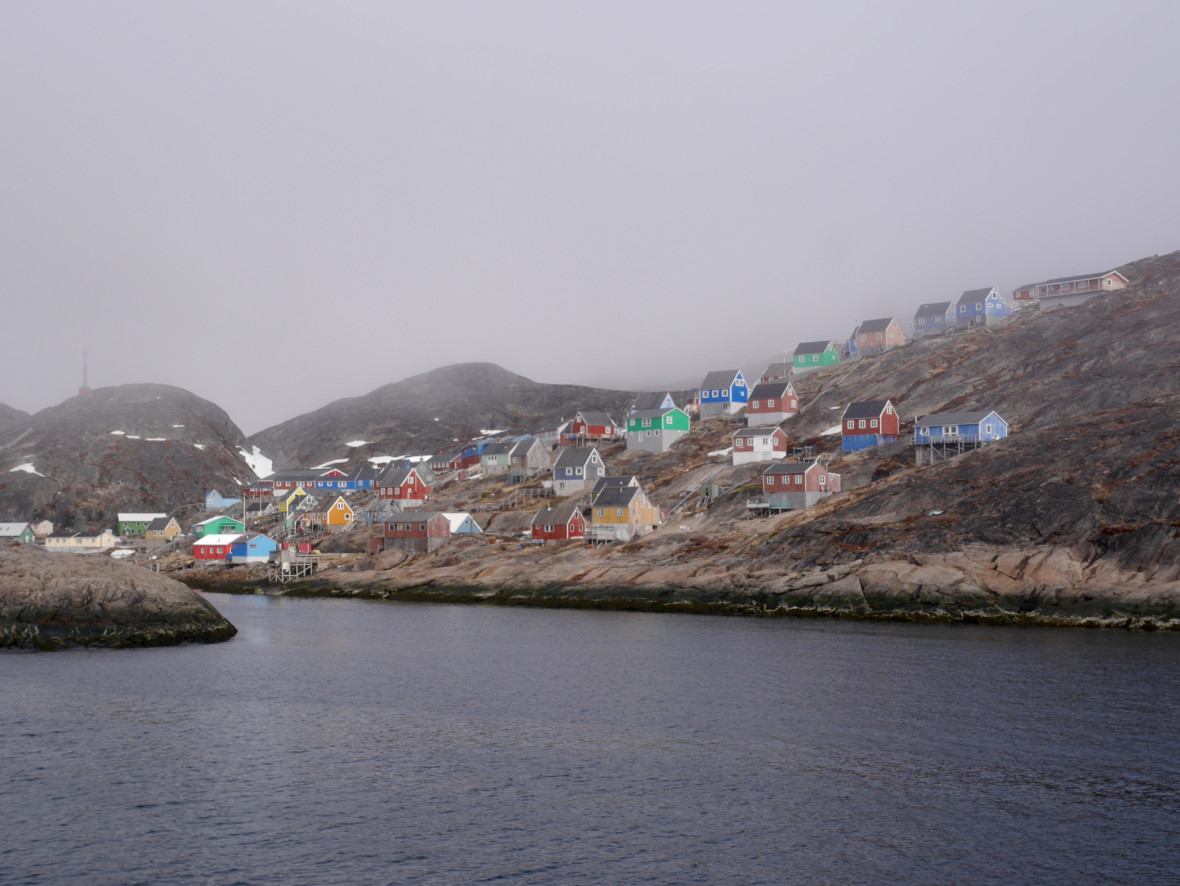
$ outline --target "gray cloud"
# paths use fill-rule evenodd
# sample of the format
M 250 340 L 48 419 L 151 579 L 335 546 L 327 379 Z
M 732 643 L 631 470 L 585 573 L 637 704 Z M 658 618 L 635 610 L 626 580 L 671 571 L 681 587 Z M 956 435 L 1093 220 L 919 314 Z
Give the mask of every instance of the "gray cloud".
M 92 385 L 154 380 L 183 386 L 224 406 L 246 432 L 450 361 L 490 360 L 539 380 L 648 387 L 694 379 L 718 363 L 751 370 L 802 340 L 848 334 L 854 320 L 896 313 L 985 284 L 1008 290 L 1028 280 L 1104 268 L 1180 245 L 1180 182 L 1175 174 L 1180 119 L 1174 110 L 1176 4 L 996 3 L 965 10 L 948 3 L 721 4 L 369 3 L 143 4 L 23 3 L 0 16 L 0 160 L 0 286 L 5 306 L 1 401 L 32 411 L 69 397 L 79 383 L 81 351 L 90 352 Z

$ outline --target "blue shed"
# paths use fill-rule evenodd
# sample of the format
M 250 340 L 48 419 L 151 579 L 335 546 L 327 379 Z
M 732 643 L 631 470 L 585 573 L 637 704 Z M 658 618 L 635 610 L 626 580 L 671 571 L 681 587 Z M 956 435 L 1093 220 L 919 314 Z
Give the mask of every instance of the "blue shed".
M 970 411 L 968 412 L 938 413 L 929 415 L 915 420 L 915 444 L 935 443 L 961 440 L 966 443 L 975 444 L 990 442 L 1006 438 L 1009 425 L 994 411 Z
M 704 418 L 717 417 L 722 415 L 735 413 L 745 406 L 749 398 L 749 389 L 740 370 L 722 370 L 709 372 L 700 387 L 700 416 Z
M 231 564 L 254 563 L 266 563 L 271 552 L 277 550 L 278 542 L 263 534 L 251 534 L 239 538 L 231 544 L 228 560 Z

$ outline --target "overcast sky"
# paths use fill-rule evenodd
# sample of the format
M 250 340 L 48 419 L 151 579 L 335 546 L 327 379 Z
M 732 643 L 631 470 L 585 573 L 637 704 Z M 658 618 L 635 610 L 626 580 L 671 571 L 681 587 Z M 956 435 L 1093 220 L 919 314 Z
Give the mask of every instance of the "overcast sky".
M 1019 283 L 1106 268 L 1180 246 L 1180 2 L 685 2 L 217 2 L 17 1 L 0 4 L 0 293 L 3 300 L 0 401 L 33 412 L 74 395 L 88 351 L 91 386 L 163 381 L 218 402 L 247 434 L 325 404 L 448 363 L 489 360 L 539 381 L 645 388 L 699 381 L 708 369 L 739 366 L 751 373 L 804 340 L 848 336 L 854 321 L 897 313 L 908 327 L 917 305 L 992 284 L 1008 295 Z

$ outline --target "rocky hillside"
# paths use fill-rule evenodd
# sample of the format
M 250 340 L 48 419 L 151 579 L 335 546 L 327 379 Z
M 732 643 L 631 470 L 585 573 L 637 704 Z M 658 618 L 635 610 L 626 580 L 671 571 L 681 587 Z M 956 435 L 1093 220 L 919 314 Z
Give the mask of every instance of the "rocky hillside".
M 117 511 L 171 511 L 181 505 L 202 500 L 211 487 L 228 494 L 240 484 L 256 479 L 238 452 L 244 436 L 221 408 L 184 390 L 166 385 L 139 384 L 97 389 L 3 426 L 0 441 L 0 515 L 5 519 L 51 519 L 59 528 L 113 526 Z
M 14 424 L 24 419 L 28 418 L 28 413 L 19 410 L 6 404 L 0 403 L 0 432 L 9 425 Z
M 343 399 L 250 436 L 249 445 L 258 447 L 279 468 L 310 466 L 349 456 L 386 455 L 434 452 L 472 439 L 486 429 L 532 431 L 572 416 L 577 409 L 605 410 L 619 420 L 634 394 L 582 386 L 537 383 L 493 364 L 471 363 L 445 367 L 378 388 L 363 396 Z M 346 446 L 353 441 L 366 441 L 363 447 Z

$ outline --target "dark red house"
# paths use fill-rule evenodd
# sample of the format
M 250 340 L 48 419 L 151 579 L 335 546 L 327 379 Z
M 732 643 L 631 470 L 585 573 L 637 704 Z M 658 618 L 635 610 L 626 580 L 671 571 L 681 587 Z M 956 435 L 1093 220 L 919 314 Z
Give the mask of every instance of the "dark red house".
M 585 538 L 586 523 L 579 507 L 572 501 L 556 507 L 543 509 L 536 514 L 531 523 L 531 535 L 534 540 L 557 540 L 580 539 Z
M 386 550 L 399 550 L 411 553 L 420 553 L 434 551 L 451 538 L 451 522 L 443 513 L 430 511 L 418 511 L 409 514 L 403 513 L 392 516 L 382 526 L 381 535 L 376 534 L 370 538 L 369 553 L 374 554 Z
M 617 425 L 607 413 L 592 411 L 579 411 L 566 429 L 561 438 L 562 443 L 575 445 L 582 442 L 591 441 L 606 441 L 620 439 L 625 436 L 625 431 Z

